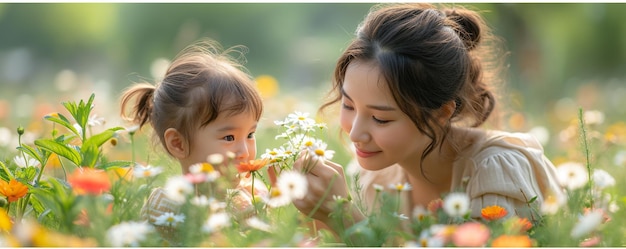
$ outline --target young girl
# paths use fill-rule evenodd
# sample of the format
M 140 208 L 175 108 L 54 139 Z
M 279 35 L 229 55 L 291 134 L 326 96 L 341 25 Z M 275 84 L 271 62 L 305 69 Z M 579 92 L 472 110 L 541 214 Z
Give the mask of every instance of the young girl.
M 240 52 L 237 46 L 223 51 L 217 42 L 210 40 L 203 40 L 186 48 L 173 60 L 161 82 L 155 86 L 147 83 L 137 84 L 127 89 L 121 96 L 122 117 L 141 125 L 150 124 L 163 147 L 169 154 L 180 162 L 182 174 L 190 174 L 190 166 L 199 163 L 207 162 L 207 156 L 215 154 L 234 155 L 233 165 L 254 159 L 256 155 L 255 131 L 263 110 L 263 103 L 251 77 L 244 70 L 229 54 L 233 52 Z M 166 197 L 164 188 L 155 188 L 142 209 L 142 216 L 152 223 L 160 216 L 168 212 L 177 213 L 177 204 Z M 244 210 L 252 206 L 244 200 L 233 200 L 243 206 L 238 208 Z M 167 232 L 166 227 L 160 227 L 162 234 Z M 245 194 L 238 198 L 249 198 Z M 130 108 L 130 114 L 126 113 Z
M 403 192 L 401 213 L 409 215 L 415 206 L 424 206 L 450 192 L 464 191 L 470 198 L 471 217 L 480 218 L 482 208 L 493 205 L 504 207 L 512 215 L 531 218 L 531 211 L 526 203 L 535 197 L 538 204 L 549 198 L 561 198 L 563 194 L 557 180 L 553 164 L 544 156 L 542 147 L 536 139 L 526 134 L 479 129 L 495 108 L 496 98 L 490 88 L 493 79 L 484 66 L 486 47 L 492 38 L 481 16 L 476 12 L 460 7 L 438 9 L 430 4 L 401 4 L 397 5 L 376 5 L 356 30 L 356 37 L 340 57 L 334 73 L 333 98 L 320 109 L 341 103 L 340 122 L 342 130 L 348 134 L 354 148 L 361 182 L 365 205 L 372 205 L 375 194 L 374 184 L 382 185 L 410 183 L 412 191 Z M 293 203 L 304 213 L 311 212 L 323 196 L 331 197 L 321 201 L 330 203 L 334 195 L 347 197 L 349 193 L 344 177 L 343 167 L 332 162 L 318 162 L 308 175 L 309 191 L 306 197 Z M 328 224 L 332 205 L 322 204 L 313 217 Z M 358 221 L 364 217 L 356 211 L 352 216 Z M 294 167 L 302 169 L 302 159 Z M 324 193 L 330 187 L 330 193 Z

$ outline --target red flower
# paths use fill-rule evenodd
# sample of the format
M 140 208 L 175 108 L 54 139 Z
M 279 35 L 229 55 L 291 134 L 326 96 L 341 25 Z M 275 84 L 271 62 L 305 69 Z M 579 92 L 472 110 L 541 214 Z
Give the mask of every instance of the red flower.
M 89 194 L 98 195 L 109 190 L 111 188 L 111 184 L 110 180 L 108 176 L 104 171 L 91 168 L 83 168 L 81 167 L 73 172 L 68 178 L 69 183 L 77 194 Z
M 438 211 L 438 210 L 443 208 L 443 200 L 440 198 L 433 200 L 427 205 L 427 209 L 434 215 L 436 215 Z
M 0 181 L 0 194 L 1 194 L 7 197 L 8 201 L 9 202 L 13 202 L 18 200 L 26 195 L 28 191 L 28 187 L 22 183 L 14 179 L 12 179 L 8 182 L 2 181 Z
M 245 176 L 246 178 L 250 177 L 251 173 L 257 171 L 262 168 L 267 164 L 267 160 L 265 159 L 254 159 L 256 160 L 251 160 L 247 162 L 241 162 L 240 164 L 236 165 L 236 167 L 239 173 L 241 173 L 248 172 Z
M 497 205 L 494 205 L 483 208 L 481 211 L 481 214 L 483 218 L 489 221 L 494 221 L 506 216 L 508 213 L 506 209 Z

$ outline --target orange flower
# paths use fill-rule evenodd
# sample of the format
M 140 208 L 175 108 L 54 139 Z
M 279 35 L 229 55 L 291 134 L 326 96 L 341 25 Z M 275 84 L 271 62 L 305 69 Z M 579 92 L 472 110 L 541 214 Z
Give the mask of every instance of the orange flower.
M 533 225 L 532 224 L 527 218 L 523 218 L 515 217 L 513 221 L 513 230 L 521 232 L 525 232 L 531 229 Z
M 494 221 L 506 216 L 508 214 L 507 210 L 497 205 L 494 205 L 483 208 L 481 211 L 481 214 L 483 218 L 489 221 Z
M 532 240 L 527 236 L 529 235 L 502 235 L 493 240 L 491 246 L 494 247 L 532 247 Z
M 28 191 L 28 187 L 22 183 L 14 179 L 12 179 L 8 182 L 2 181 L 0 181 L 0 194 L 1 194 L 7 197 L 8 201 L 9 202 L 13 202 L 18 200 L 26 195 Z
M 432 200 L 427 206 L 427 209 L 434 215 L 436 215 L 439 209 L 441 209 L 443 206 L 443 201 L 440 197 L 439 199 Z
M 77 194 L 91 194 L 98 195 L 103 192 L 108 191 L 111 187 L 111 183 L 108 176 L 104 171 L 91 168 L 87 168 L 81 167 L 73 172 L 68 178 L 69 183 Z
M 235 166 L 240 174 L 241 173 L 248 172 L 245 176 L 246 178 L 250 177 L 251 173 L 257 171 L 262 168 L 267 164 L 267 160 L 265 159 L 254 159 L 256 160 L 251 160 L 247 162 L 242 162 Z

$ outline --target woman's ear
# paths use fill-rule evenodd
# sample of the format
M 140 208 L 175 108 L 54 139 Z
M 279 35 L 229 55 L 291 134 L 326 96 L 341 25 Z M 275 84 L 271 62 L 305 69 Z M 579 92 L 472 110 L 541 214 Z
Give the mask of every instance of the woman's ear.
M 445 103 L 441 106 L 438 112 L 439 112 L 439 116 L 438 120 L 441 125 L 445 125 L 452 117 L 452 116 L 456 110 L 456 102 L 453 100 Z
M 164 133 L 164 138 L 167 151 L 173 156 L 178 159 L 182 159 L 187 157 L 188 153 L 188 146 L 187 142 L 183 136 L 176 129 L 172 128 L 168 128 Z

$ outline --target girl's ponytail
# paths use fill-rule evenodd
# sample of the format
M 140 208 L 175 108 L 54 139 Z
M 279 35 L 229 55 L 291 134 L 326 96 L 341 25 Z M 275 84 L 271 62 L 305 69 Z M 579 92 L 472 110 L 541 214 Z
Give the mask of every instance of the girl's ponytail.
M 124 120 L 131 121 L 137 124 L 141 127 L 151 120 L 152 111 L 154 107 L 153 103 L 153 98 L 156 88 L 154 85 L 147 83 L 140 83 L 130 87 L 125 91 L 121 97 L 121 116 Z M 135 101 L 133 107 L 127 115 L 126 110 L 133 100 Z

